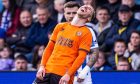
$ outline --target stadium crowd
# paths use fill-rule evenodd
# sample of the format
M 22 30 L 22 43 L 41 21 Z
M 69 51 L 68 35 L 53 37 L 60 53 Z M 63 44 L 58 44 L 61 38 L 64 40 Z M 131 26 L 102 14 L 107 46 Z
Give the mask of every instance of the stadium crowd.
M 64 14 L 64 3 L 71 1 L 75 1 L 81 5 L 85 4 L 89 4 L 93 6 L 96 12 L 90 23 L 87 24 L 92 28 L 96 35 L 99 46 L 99 56 L 97 62 L 93 66 L 92 71 L 105 71 L 124 70 L 128 70 L 132 71 L 136 70 L 140 70 L 140 4 L 135 3 L 140 0 L 0 0 L 0 71 L 34 71 L 38 69 L 43 52 L 55 27 L 57 23 L 64 22 L 71 17 L 70 14 Z

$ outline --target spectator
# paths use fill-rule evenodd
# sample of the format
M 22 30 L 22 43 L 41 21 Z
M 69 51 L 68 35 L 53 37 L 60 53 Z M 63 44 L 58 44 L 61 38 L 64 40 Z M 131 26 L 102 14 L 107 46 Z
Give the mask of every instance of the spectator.
M 112 27 L 106 38 L 105 44 L 106 43 L 108 47 L 108 48 L 112 49 L 114 42 L 118 39 L 122 39 L 127 43 L 128 43 L 130 35 L 132 31 L 137 29 L 138 26 L 139 28 L 140 22 L 140 21 L 137 20 L 132 17 L 132 12 L 130 8 L 131 7 L 129 7 L 126 5 L 121 5 L 119 9 L 119 14 L 118 12 L 119 19 L 118 23 L 117 23 L 113 26 Z
M 97 60 L 95 64 L 94 64 L 92 69 L 94 70 L 92 71 L 103 71 L 114 70 L 108 65 L 107 61 L 107 57 L 104 52 L 100 50 L 99 53 L 98 59 Z M 93 73 L 94 75 L 94 72 Z M 91 76 L 92 76 L 92 75 L 91 74 Z
M 31 7 L 30 9 L 29 9 L 33 16 L 33 20 L 36 21 L 37 21 L 37 17 L 36 10 L 38 7 L 39 6 L 44 6 L 48 8 L 50 16 L 53 10 L 53 0 L 35 0 L 35 2 Z
M 64 5 L 64 15 L 67 22 L 71 22 L 76 14 L 78 9 L 80 6 L 77 2 L 69 1 L 71 2 L 66 2 L 68 3 Z
M 31 49 L 28 48 L 28 46 L 25 46 L 25 42 L 27 37 L 27 35 L 31 26 L 33 25 L 32 20 L 32 16 L 30 12 L 26 10 L 23 10 L 20 15 L 20 21 L 21 25 L 20 23 L 19 27 L 15 33 L 11 35 L 13 36 L 6 38 L 7 43 L 10 45 L 11 45 L 11 47 L 16 51 L 14 52 L 19 52 L 25 54 L 31 52 Z
M 6 33 L 3 29 L 0 29 L 0 49 L 4 47 L 5 43 Z
M 37 45 L 34 49 L 33 57 L 32 62 L 33 67 L 36 68 L 37 68 L 37 63 L 40 62 L 41 58 L 42 58 L 43 52 L 45 48 L 45 45 Z
M 48 34 L 48 38 L 50 39 L 53 31 L 49 31 Z
M 19 18 L 20 10 L 21 9 L 17 8 L 16 2 L 15 4 L 15 0 L 2 0 L 3 8 L 2 12 L 0 14 L 0 28 L 4 29 L 6 31 L 7 35 L 7 36 L 11 36 L 16 30 L 19 24 Z
M 65 22 L 66 21 L 64 17 L 64 5 L 66 1 L 64 0 L 54 0 L 54 8 L 53 12 L 51 16 L 53 19 L 59 23 L 61 22 Z
M 5 39 L 4 38 L 0 38 L 0 48 L 4 47 L 5 43 Z
M 135 2 L 136 4 L 140 5 L 140 1 L 139 0 L 135 0 Z
M 124 54 L 126 49 L 126 44 L 124 40 L 120 39 L 116 40 L 118 41 L 115 41 L 114 45 L 114 49 L 111 54 L 108 58 L 108 62 L 111 66 L 114 70 L 115 68 L 118 63 L 118 58 L 123 57 Z
M 96 4 L 96 7 L 104 5 L 109 1 L 105 0 L 95 0 Z
M 8 71 L 12 69 L 14 64 L 13 63 L 13 59 L 11 59 L 11 57 L 12 53 L 10 48 L 6 45 L 4 47 L 0 49 L 0 71 Z
M 120 0 L 108 0 L 108 2 L 109 3 L 105 4 L 106 8 L 107 6 L 110 11 L 110 19 L 114 21 L 115 23 L 117 19 L 118 21 L 118 12 L 120 4 Z
M 3 9 L 2 0 L 0 0 L 0 14 L 2 10 Z
M 34 5 L 35 1 L 36 0 L 16 0 L 16 3 L 18 6 L 19 7 L 23 10 L 28 10 Z
M 128 48 L 125 53 L 124 56 L 128 58 L 130 57 L 132 61 L 131 63 L 133 71 L 134 70 L 138 70 L 138 68 L 140 65 L 140 32 L 138 31 L 134 31 L 131 33 L 130 42 L 128 44 Z
M 97 38 L 99 46 L 102 47 L 106 37 L 111 28 L 113 24 L 113 23 L 110 19 L 110 13 L 108 8 L 104 6 L 99 6 L 101 7 L 97 7 L 96 12 L 96 18 L 98 21 L 98 23 L 93 27 L 97 35 Z
M 140 19 L 139 16 L 140 18 L 139 12 L 140 14 L 140 5 L 136 4 L 135 1 L 135 0 L 122 0 L 122 4 L 127 5 L 129 6 L 134 14 L 134 17 L 139 20 L 140 20 Z
M 48 36 L 48 32 L 53 30 L 53 29 L 57 23 L 58 22 L 56 22 L 51 19 L 50 19 L 48 14 L 49 12 L 47 8 L 43 6 L 39 6 L 36 10 L 36 12 L 38 16 L 37 19 L 38 17 L 38 22 L 37 22 L 30 28 L 29 33 L 27 36 L 26 43 L 26 45 L 30 47 L 30 48 L 34 48 L 35 45 L 46 45 L 47 44 L 49 39 Z
M 116 70 L 123 71 L 131 70 L 131 66 L 127 58 L 121 57 L 118 59 L 118 64 L 116 66 Z
M 12 69 L 12 71 L 35 71 L 35 69 L 31 67 L 28 67 L 28 63 L 27 58 L 23 55 L 18 55 L 15 59 L 15 68 Z

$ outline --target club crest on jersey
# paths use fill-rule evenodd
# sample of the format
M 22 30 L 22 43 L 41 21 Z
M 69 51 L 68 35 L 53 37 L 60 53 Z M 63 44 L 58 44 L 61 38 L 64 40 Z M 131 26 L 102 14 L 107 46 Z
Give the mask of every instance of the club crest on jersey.
M 83 32 L 80 31 L 76 32 L 77 37 L 78 36 L 81 36 L 83 34 L 81 33 Z

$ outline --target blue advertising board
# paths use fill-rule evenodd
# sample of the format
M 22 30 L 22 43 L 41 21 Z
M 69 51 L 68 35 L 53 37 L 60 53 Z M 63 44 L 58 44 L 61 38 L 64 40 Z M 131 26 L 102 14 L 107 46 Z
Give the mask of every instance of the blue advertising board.
M 94 72 L 94 83 L 92 84 L 140 84 L 140 72 Z M 35 77 L 36 73 L 37 72 L 0 72 L 0 84 L 32 84 L 33 81 Z

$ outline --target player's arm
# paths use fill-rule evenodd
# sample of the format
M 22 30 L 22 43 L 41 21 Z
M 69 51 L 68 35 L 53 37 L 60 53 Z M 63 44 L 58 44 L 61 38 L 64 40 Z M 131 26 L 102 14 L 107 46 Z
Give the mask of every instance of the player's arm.
M 54 44 L 52 41 L 50 41 L 45 49 L 41 60 L 41 64 L 37 73 L 36 76 L 38 78 L 41 80 L 43 80 L 43 78 L 45 75 L 46 71 L 45 70 L 45 66 L 47 62 L 47 61 L 49 58 L 53 50 Z
M 81 82 L 82 82 L 84 78 L 85 80 L 86 77 L 88 72 L 90 72 L 90 70 L 97 60 L 98 58 L 99 49 L 97 48 L 95 48 L 91 50 L 93 52 L 90 54 L 90 58 L 87 64 L 84 68 L 80 73 L 78 76 L 78 80 L 76 81 Z
M 64 82 L 62 81 L 64 81 L 68 82 L 69 80 L 67 79 L 70 79 L 70 76 L 73 76 L 77 70 L 81 65 L 84 61 L 87 54 L 88 53 L 89 53 L 92 40 L 92 36 L 90 32 L 86 32 L 88 33 L 83 34 L 83 36 L 81 36 L 81 39 L 79 43 L 79 50 L 76 52 L 78 52 L 78 56 L 77 57 L 70 68 L 69 69 L 66 73 L 60 80 L 60 84 Z
M 47 46 L 44 51 L 43 56 L 42 54 L 41 64 L 40 65 L 45 67 L 46 64 L 53 50 L 55 43 L 53 41 L 49 41 L 48 45 Z
M 82 64 L 84 62 L 85 58 L 89 52 L 90 51 L 90 47 L 92 43 L 92 34 L 89 32 L 85 33 L 81 38 L 80 42 L 78 43 L 80 43 L 79 48 L 78 55 L 74 62 L 73 63 L 72 67 L 68 70 L 68 74 L 70 75 L 74 75 L 74 74 L 77 70 Z
M 79 54 L 75 61 L 74 62 L 72 66 L 68 71 L 67 73 L 70 75 L 74 75 L 74 74 L 76 71 L 82 64 L 83 63 L 88 52 L 83 50 L 79 50 Z
M 99 47 L 95 33 L 90 27 L 89 29 L 92 35 L 92 41 L 93 39 L 92 44 L 89 55 L 90 55 L 90 59 L 87 64 L 87 67 L 88 65 L 91 69 L 92 67 L 95 63 L 98 57 L 99 51 Z
M 50 40 L 48 44 L 43 53 L 40 66 L 38 71 L 36 75 L 36 77 L 42 80 L 43 80 L 43 78 L 45 75 L 46 71 L 45 70 L 45 66 L 48 60 L 51 55 L 54 48 L 55 43 L 56 41 L 57 35 L 61 27 L 59 24 L 55 27 L 55 28 L 53 32 Z
M 67 73 L 60 79 L 59 84 L 64 84 L 64 82 L 67 82 L 69 81 L 71 76 L 74 75 L 78 68 L 80 67 L 84 60 L 87 54 L 88 53 L 82 50 L 79 50 L 79 54 L 75 61 L 74 62 L 72 66 L 68 71 L 69 72 L 65 72 Z M 67 84 L 68 83 L 66 83 L 66 84 Z
M 99 52 L 99 48 L 97 47 L 98 48 L 91 49 L 91 53 L 89 54 L 90 56 L 90 58 L 87 64 L 87 67 L 88 65 L 91 69 L 92 68 L 96 61 L 97 61 Z
M 90 70 L 97 60 L 99 52 L 99 47 L 97 41 L 96 36 L 93 30 L 91 28 L 90 30 L 92 34 L 92 41 L 93 39 L 91 49 L 89 54 L 90 58 L 88 62 L 84 68 L 80 73 L 78 76 L 78 80 L 76 81 L 81 82 L 80 78 L 81 79 L 85 79 L 85 78 L 87 74 Z
M 56 26 L 53 32 L 49 42 L 47 46 L 44 51 L 41 62 L 41 66 L 44 66 L 44 68 L 48 60 L 51 55 L 52 51 L 53 51 L 54 47 L 57 37 L 58 32 L 60 31 L 63 25 L 61 22 L 60 24 L 56 25 Z

